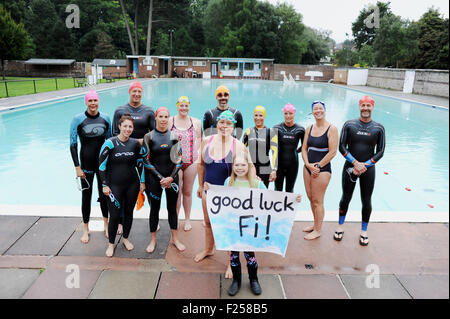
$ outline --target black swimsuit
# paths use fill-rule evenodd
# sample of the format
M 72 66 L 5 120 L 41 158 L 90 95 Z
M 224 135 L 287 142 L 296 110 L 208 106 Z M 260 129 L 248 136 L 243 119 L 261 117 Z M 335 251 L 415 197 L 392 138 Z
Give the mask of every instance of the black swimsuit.
M 324 134 L 318 137 L 312 136 L 311 132 L 314 126 L 312 125 L 308 135 L 307 146 L 308 144 L 308 159 L 309 163 L 317 163 L 321 161 L 325 157 L 329 150 L 328 147 L 328 138 L 327 134 L 331 125 L 328 127 Z M 331 175 L 331 166 L 329 162 L 328 164 L 320 168 L 320 172 L 329 172 Z M 311 176 L 311 171 L 305 166 L 306 169 Z

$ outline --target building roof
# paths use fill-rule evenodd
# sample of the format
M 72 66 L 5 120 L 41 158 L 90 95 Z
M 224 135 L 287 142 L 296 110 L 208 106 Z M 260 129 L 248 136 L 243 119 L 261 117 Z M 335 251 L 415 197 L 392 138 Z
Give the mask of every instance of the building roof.
M 24 62 L 25 64 L 42 65 L 70 65 L 74 63 L 76 61 L 73 59 L 41 59 L 33 58 Z
M 101 66 L 126 66 L 126 59 L 94 59 L 92 63 L 93 64 Z
M 274 59 L 262 58 L 237 58 L 215 57 L 194 57 L 174 56 L 150 56 L 150 58 L 170 58 L 178 60 L 183 60 L 181 59 L 190 60 L 200 60 L 229 61 L 246 61 L 250 62 L 259 61 L 274 61 Z M 127 55 L 127 58 L 132 58 L 147 57 L 145 56 L 131 55 Z

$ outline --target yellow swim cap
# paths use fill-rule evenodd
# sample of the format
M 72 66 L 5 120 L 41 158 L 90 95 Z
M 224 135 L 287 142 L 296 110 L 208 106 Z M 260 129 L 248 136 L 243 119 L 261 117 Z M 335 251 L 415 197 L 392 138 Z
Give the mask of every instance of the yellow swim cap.
M 178 110 L 179 104 L 184 103 L 190 104 L 189 98 L 186 96 L 183 96 L 179 97 L 176 104 Z
M 253 112 L 254 115 L 255 112 L 259 112 L 258 111 L 263 113 L 264 119 L 266 116 L 266 110 L 263 106 L 259 105 L 257 106 L 256 106 Z
M 230 93 L 227 87 L 222 85 L 220 86 L 216 89 L 215 95 L 217 96 L 220 93 L 228 93 L 230 96 Z

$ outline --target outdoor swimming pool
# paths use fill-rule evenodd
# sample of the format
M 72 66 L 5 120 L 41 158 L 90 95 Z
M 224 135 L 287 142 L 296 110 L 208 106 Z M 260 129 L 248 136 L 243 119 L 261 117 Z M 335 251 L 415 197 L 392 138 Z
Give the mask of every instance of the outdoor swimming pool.
M 449 180 L 449 114 L 447 110 L 381 96 L 371 95 L 375 98 L 374 120 L 383 124 L 386 131 L 386 148 L 384 156 L 377 166 L 376 184 L 372 200 L 374 211 L 408 212 L 448 212 Z M 15 111 L 0 112 L 0 205 L 31 205 L 80 206 L 82 194 L 76 189 L 75 172 L 69 150 L 69 127 L 73 116 L 85 110 L 83 95 L 63 100 L 43 103 L 37 107 L 27 108 Z M 144 89 L 143 102 L 155 109 L 159 106 L 167 106 L 173 115 L 176 111 L 175 102 L 180 95 L 188 95 L 191 101 L 191 115 L 201 119 L 206 110 L 216 105 L 214 93 L 217 86 L 223 84 L 230 88 L 231 96 L 229 105 L 240 110 L 244 118 L 244 127 L 254 126 L 251 110 L 257 105 L 264 105 L 267 110 L 266 126 L 272 126 L 283 121 L 281 109 L 288 101 L 297 107 L 296 122 L 306 127 L 315 121 L 310 114 L 312 100 L 320 99 L 327 104 L 327 119 L 340 129 L 346 120 L 359 117 L 358 102 L 364 93 L 324 83 L 298 83 L 294 85 L 285 85 L 281 82 L 253 80 L 243 81 L 239 80 L 157 79 L 143 82 Z M 332 162 L 333 175 L 325 199 L 325 209 L 337 211 L 341 192 L 341 173 L 344 159 L 339 152 Z M 128 102 L 128 86 L 100 91 L 100 110 L 112 118 L 115 108 Z M 359 186 L 357 186 L 349 210 L 361 210 Z M 301 169 L 295 187 L 296 192 L 305 194 Z M 306 195 L 300 210 L 310 210 Z M 193 209 L 201 209 L 201 202 L 195 198 L 193 202 Z M 412 190 L 406 192 L 405 187 Z

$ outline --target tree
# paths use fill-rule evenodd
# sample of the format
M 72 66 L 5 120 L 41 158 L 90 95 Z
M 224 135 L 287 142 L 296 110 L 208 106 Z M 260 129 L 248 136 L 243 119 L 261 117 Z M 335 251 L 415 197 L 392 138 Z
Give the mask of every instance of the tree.
M 449 20 L 442 18 L 438 10 L 431 7 L 421 18 L 418 22 L 418 29 L 419 49 L 417 63 L 420 68 L 433 69 L 448 69 L 449 48 Z
M 361 48 L 358 53 L 358 64 L 362 67 L 370 67 L 374 66 L 375 62 L 375 60 L 374 51 L 372 46 L 367 44 L 364 44 Z
M 296 12 L 292 5 L 283 4 L 278 5 L 275 9 L 275 13 L 279 20 L 278 30 L 277 34 L 280 42 L 280 54 L 276 60 L 280 63 L 293 63 L 297 64 L 300 63 L 303 55 L 306 51 L 307 41 L 301 41 L 301 35 L 303 34 L 305 27 L 302 22 L 302 15 Z
M 117 54 L 117 50 L 111 42 L 111 39 L 108 34 L 102 31 L 100 31 L 97 36 L 97 43 L 95 47 L 94 48 L 94 54 L 93 58 L 104 58 L 106 59 L 115 58 Z
M 24 59 L 29 57 L 32 53 L 33 47 L 32 42 L 22 23 L 16 23 L 11 16 L 11 15 L 0 3 L 0 30 L 2 30 L 0 34 L 0 56 L 2 68 L 3 79 L 5 79 L 4 68 L 4 60 L 15 59 Z
M 375 38 L 376 31 L 375 22 L 379 20 L 381 26 L 381 19 L 387 15 L 391 15 L 390 2 L 386 2 L 386 3 L 378 1 L 376 4 L 379 13 L 379 17 L 374 17 L 371 19 L 370 15 L 374 14 L 375 10 L 373 5 L 369 5 L 364 8 L 360 13 L 356 21 L 352 23 L 352 32 L 354 39 L 355 45 L 358 50 L 365 44 L 372 45 Z M 371 21 L 367 21 L 368 18 Z
M 157 29 L 155 38 L 156 42 L 156 45 L 154 45 L 155 50 L 154 54 L 157 55 L 168 55 L 170 54 L 170 50 L 169 37 L 167 33 L 162 31 L 163 30 L 158 30 Z

